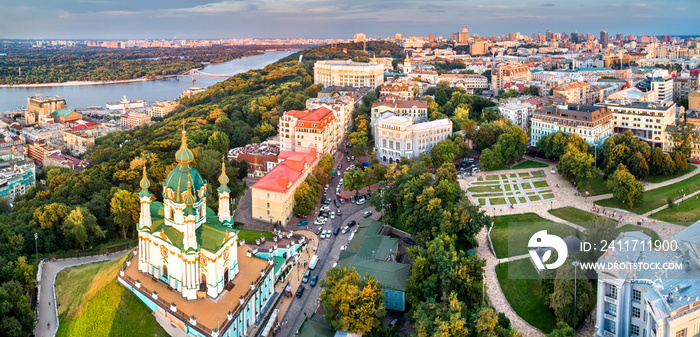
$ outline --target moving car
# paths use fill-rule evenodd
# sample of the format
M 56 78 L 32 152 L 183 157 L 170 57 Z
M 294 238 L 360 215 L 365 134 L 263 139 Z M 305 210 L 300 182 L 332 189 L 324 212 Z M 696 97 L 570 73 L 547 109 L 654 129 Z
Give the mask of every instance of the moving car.
M 315 286 L 317 284 L 318 278 L 318 274 L 314 274 L 311 279 L 310 284 L 311 286 Z
M 308 282 L 310 276 L 310 272 L 311 271 L 307 270 L 303 277 L 301 282 L 304 283 Z
M 319 259 L 317 255 L 314 255 L 311 259 L 309 263 L 309 269 L 313 270 L 316 266 L 318 262 Z
M 363 216 L 366 218 L 372 215 L 372 212 L 371 211 L 367 211 L 363 213 Z
M 296 297 L 302 297 L 303 293 L 304 293 L 305 287 L 304 287 L 300 285 L 296 292 Z
M 302 220 L 298 222 L 298 226 L 307 226 L 308 224 L 308 220 L 306 219 L 302 219 Z

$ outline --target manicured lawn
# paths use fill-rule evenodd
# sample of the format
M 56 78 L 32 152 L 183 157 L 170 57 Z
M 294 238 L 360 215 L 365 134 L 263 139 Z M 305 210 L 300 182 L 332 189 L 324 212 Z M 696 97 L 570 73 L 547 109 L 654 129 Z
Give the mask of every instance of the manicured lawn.
M 151 311 L 132 293 L 117 283 L 116 277 L 127 255 L 117 260 L 74 267 L 66 269 L 59 273 L 56 279 L 56 295 L 59 306 L 59 315 L 60 325 L 57 336 L 169 336 L 157 322 Z
M 514 197 L 509 197 L 508 200 L 510 204 L 516 204 L 517 202 L 516 198 Z
M 498 175 L 487 175 L 486 178 L 486 180 L 498 180 L 500 179 Z
M 535 188 L 539 188 L 548 187 L 548 183 L 545 181 L 534 181 L 533 184 Z
M 497 167 L 489 171 L 495 171 L 510 170 L 511 168 L 507 166 L 501 166 Z
M 255 240 L 260 238 L 262 232 L 262 236 L 263 236 L 267 239 L 272 239 L 274 236 L 274 234 L 270 232 L 264 231 L 253 230 L 245 229 L 238 229 L 239 231 L 238 235 L 240 240 L 241 239 L 242 239 L 248 242 L 255 242 Z
M 522 185 L 522 189 L 524 190 L 528 189 L 532 189 L 532 185 L 531 184 L 527 182 L 523 182 Z
M 695 198 L 689 198 L 689 199 L 677 204 L 671 209 L 667 208 L 653 214 L 649 217 L 656 219 L 681 225 L 686 226 L 694 223 L 700 219 L 700 200 Z
M 504 190 L 507 191 L 511 191 L 511 185 L 507 184 L 505 185 L 503 185 Z
M 468 188 L 467 191 L 475 193 L 494 192 L 500 192 L 502 191 L 499 185 L 492 185 L 490 186 L 473 186 Z M 508 190 L 510 189 L 505 189 Z
M 513 187 L 514 192 L 515 190 L 519 190 L 519 188 L 518 184 L 513 184 L 515 185 L 512 185 Z
M 540 177 L 544 176 L 544 172 L 542 171 L 534 171 L 530 173 L 532 174 L 532 176 Z
M 521 204 L 522 203 L 526 203 L 527 201 L 528 200 L 524 197 L 518 197 L 518 198 Z
M 514 166 L 513 169 L 522 169 L 539 168 L 548 167 L 548 165 L 543 163 L 528 160 Z
M 479 198 L 478 201 L 479 205 L 485 205 L 486 203 L 486 199 L 482 198 Z
M 549 193 L 542 195 L 542 199 L 546 200 L 547 199 L 554 199 L 554 195 L 552 193 Z
M 506 202 L 505 198 L 491 198 L 490 201 L 491 205 L 502 205 L 506 204 Z
M 528 172 L 522 172 L 518 174 L 521 177 L 529 177 L 530 175 L 530 173 Z
M 675 197 L 681 195 L 680 190 L 683 189 L 683 193 L 690 194 L 700 189 L 700 175 L 695 175 L 689 178 L 670 185 L 644 192 L 644 199 L 640 202 L 637 203 L 631 211 L 638 214 L 642 214 L 660 207 L 666 204 L 666 197 Z M 616 198 L 611 198 L 607 199 L 601 200 L 595 202 L 596 204 L 607 207 L 621 208 L 630 210 L 626 204 L 622 204 Z
M 527 254 L 529 248 L 527 244 L 531 236 L 538 231 L 546 229 L 548 233 L 564 237 L 575 234 L 577 230 L 567 225 L 553 222 L 543 218 L 533 213 L 527 213 L 523 214 L 519 214 L 496 216 L 494 226 L 490 235 L 495 251 L 500 258 L 525 254 Z M 509 235 L 511 238 L 512 242 L 519 242 L 518 246 L 509 248 Z
M 532 195 L 534 196 L 529 196 L 530 201 L 540 201 L 541 199 L 542 198 L 538 195 Z
M 483 181 L 484 180 L 482 176 L 479 176 L 477 179 L 477 181 Z
M 591 196 L 600 195 L 610 193 L 607 187 L 604 179 L 602 174 L 598 174 L 594 180 L 591 183 L 587 190 Z
M 588 228 L 587 224 L 594 222 L 594 221 L 609 222 L 617 224 L 617 221 L 612 219 L 588 212 L 572 207 L 564 207 L 548 211 L 549 213 L 555 216 L 573 223 L 578 224 L 584 227 L 584 228 Z
M 526 321 L 537 328 L 547 333 L 551 332 L 556 326 L 556 318 L 553 311 L 549 307 L 544 304 L 542 291 L 539 277 L 529 259 L 521 259 L 502 264 L 496 267 L 497 277 L 501 288 L 510 305 L 516 313 Z
M 694 171 L 697 167 L 692 165 L 688 165 L 687 169 L 685 171 L 670 175 L 650 176 L 645 178 L 644 180 L 650 183 L 658 183 L 666 181 L 672 179 L 676 178 Z
M 616 232 L 619 236 L 619 233 L 633 231 L 641 231 L 650 236 L 651 237 L 652 243 L 660 239 L 657 233 L 652 230 L 642 227 L 631 224 L 627 224 L 616 229 Z
M 483 194 L 474 194 L 471 196 L 477 198 L 486 197 L 499 197 L 505 195 L 502 193 L 487 193 Z

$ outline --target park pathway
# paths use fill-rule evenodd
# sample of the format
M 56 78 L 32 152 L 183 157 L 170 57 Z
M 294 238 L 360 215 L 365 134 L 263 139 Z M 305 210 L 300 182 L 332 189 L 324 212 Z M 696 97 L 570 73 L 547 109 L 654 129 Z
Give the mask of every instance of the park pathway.
M 477 248 L 477 254 L 482 258 L 486 260 L 486 266 L 484 270 L 484 283 L 487 285 L 486 290 L 486 296 L 488 297 L 489 303 L 497 312 L 502 312 L 508 317 L 511 322 L 511 326 L 524 335 L 522 336 L 544 336 L 543 332 L 528 323 L 515 313 L 506 298 L 499 284 L 495 269 L 500 262 L 493 254 L 489 248 L 487 237 L 487 228 L 482 228 L 477 237 L 479 244 Z M 500 260 L 501 263 L 529 257 L 529 254 L 527 254 Z
M 58 273 L 65 268 L 90 263 L 113 260 L 122 256 L 130 250 L 93 256 L 64 259 L 60 259 L 53 261 L 46 261 L 39 266 L 40 274 L 37 275 L 38 292 L 37 307 L 37 324 L 34 330 L 34 336 L 41 337 L 55 336 L 58 328 L 57 319 L 58 319 L 55 295 L 55 280 Z

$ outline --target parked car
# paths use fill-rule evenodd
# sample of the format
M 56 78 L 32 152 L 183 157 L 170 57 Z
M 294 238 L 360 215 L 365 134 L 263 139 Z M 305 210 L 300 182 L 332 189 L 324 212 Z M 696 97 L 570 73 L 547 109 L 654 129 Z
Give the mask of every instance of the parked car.
M 296 297 L 302 297 L 303 293 L 304 293 L 305 287 L 304 287 L 300 285 L 296 292 Z
M 311 286 L 315 286 L 317 284 L 318 280 L 318 274 L 314 274 L 311 278 L 310 284 Z
M 407 237 L 402 239 L 403 242 L 409 245 L 415 245 L 415 241 L 412 239 Z
M 331 212 L 330 215 L 330 219 L 335 219 L 336 215 L 335 212 Z
M 350 229 L 350 227 L 349 226 L 345 226 L 345 228 L 344 226 L 341 232 L 342 234 L 346 234 Z
M 307 270 L 302 279 L 302 283 L 304 283 L 308 282 L 310 275 L 310 270 Z
M 323 225 L 324 223 L 325 222 L 320 219 L 322 218 L 316 218 L 316 220 L 314 220 L 314 225 Z
M 324 239 L 326 238 L 326 234 L 325 229 L 324 232 L 323 230 L 319 236 L 319 239 Z
M 298 222 L 298 226 L 306 226 L 308 225 L 308 221 L 307 219 L 303 219 Z
M 335 236 L 336 234 L 337 236 L 340 231 L 340 227 L 335 227 L 334 231 L 333 229 L 333 233 Z
M 330 238 L 331 234 L 331 230 L 326 230 L 324 231 L 326 235 L 325 236 L 326 238 Z
M 351 161 L 350 157 L 346 157 L 346 161 L 349 162 Z
M 363 213 L 363 216 L 366 218 L 372 215 L 372 212 L 371 211 L 367 211 Z
M 320 235 L 321 234 L 323 230 L 322 227 L 319 227 L 315 232 L 316 235 Z
M 320 207 L 320 211 L 328 211 L 330 210 L 330 206 L 328 205 L 324 205 Z
M 336 199 L 334 202 L 335 206 L 338 207 L 340 206 L 340 202 Z
M 365 195 L 365 200 L 370 200 L 371 194 L 370 195 L 369 193 Z
M 341 178 L 339 182 L 340 185 L 343 185 L 344 183 L 344 178 Z
M 357 224 L 355 220 L 350 221 L 347 225 L 348 227 L 352 227 L 356 225 Z
M 337 216 L 342 216 L 341 210 L 339 208 L 337 212 L 336 211 Z

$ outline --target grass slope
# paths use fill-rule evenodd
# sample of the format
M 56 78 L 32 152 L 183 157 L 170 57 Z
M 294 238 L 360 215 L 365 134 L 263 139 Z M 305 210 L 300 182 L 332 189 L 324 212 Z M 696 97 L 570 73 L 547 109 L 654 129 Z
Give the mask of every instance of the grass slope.
M 527 254 L 528 250 L 527 244 L 530 237 L 535 233 L 541 230 L 547 230 L 548 234 L 552 234 L 564 237 L 575 234 L 577 230 L 567 225 L 553 222 L 543 218 L 533 213 L 520 214 L 496 216 L 494 226 L 490 235 L 496 254 L 500 258 Z M 521 243 L 514 247 L 509 247 L 509 235 L 511 242 Z
M 644 181 L 651 183 L 658 183 L 662 182 L 679 177 L 686 174 L 694 171 L 697 167 L 693 165 L 688 165 L 687 169 L 685 171 L 676 173 L 677 174 L 668 175 L 650 176 L 645 178 Z
M 547 211 L 551 214 L 564 220 L 574 223 L 578 224 L 585 228 L 588 228 L 588 224 L 596 221 L 618 223 L 617 221 L 612 219 L 588 212 L 572 207 L 565 207 Z
M 529 160 L 527 160 L 523 162 L 516 165 L 511 168 L 514 169 L 522 169 L 539 168 L 548 167 L 548 165 L 543 163 L 538 162 Z
M 116 277 L 127 255 L 116 260 L 79 266 L 65 269 L 56 277 L 56 295 L 59 306 L 59 314 L 60 326 L 56 336 L 169 336 L 155 320 L 151 311 L 133 294 L 117 283 Z
M 618 235 L 623 232 L 637 231 L 641 231 L 651 237 L 652 243 L 660 239 L 657 233 L 652 230 L 631 224 L 627 224 L 616 229 L 616 231 L 617 235 Z
M 650 217 L 655 219 L 673 223 L 685 226 L 688 226 L 700 220 L 700 200 L 695 198 L 691 198 L 679 203 L 672 209 L 667 208 L 653 214 Z
M 662 187 L 644 192 L 644 199 L 640 202 L 639 202 L 631 209 L 625 204 L 623 204 L 614 198 L 605 199 L 597 201 L 595 203 L 602 206 L 626 209 L 638 214 L 642 214 L 663 206 L 666 202 L 666 197 L 675 197 L 681 195 L 680 190 L 682 189 L 684 194 L 689 194 L 694 192 L 700 190 L 700 175 L 695 175 L 684 180 Z
M 519 316 L 532 325 L 546 333 L 551 332 L 556 326 L 556 318 L 553 311 L 549 307 L 544 304 L 542 291 L 539 278 L 529 259 L 520 259 L 503 264 L 496 267 L 497 277 L 502 290 L 506 298 L 513 309 Z

